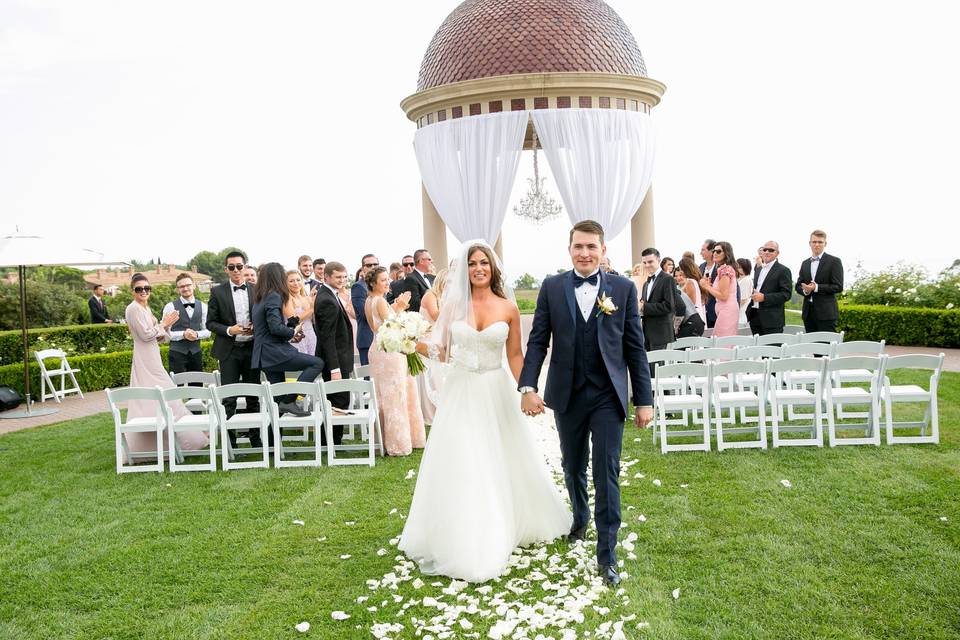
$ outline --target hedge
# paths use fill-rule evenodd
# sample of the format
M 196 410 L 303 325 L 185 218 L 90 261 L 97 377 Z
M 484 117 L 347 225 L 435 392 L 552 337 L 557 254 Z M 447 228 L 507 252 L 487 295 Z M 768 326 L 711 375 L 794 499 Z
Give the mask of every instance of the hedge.
M 861 340 L 885 341 L 891 345 L 955 348 L 960 347 L 960 311 L 953 310 L 867 305 L 845 305 L 840 305 L 840 312 L 836 330 L 845 332 L 844 341 Z
M 83 391 L 95 391 L 107 388 L 127 387 L 129 383 L 133 352 L 131 350 L 67 357 L 70 364 L 79 370 L 76 375 L 77 381 Z M 22 356 L 20 363 L 0 367 L 0 385 L 9 386 L 24 394 Z M 39 364 L 33 359 L 30 363 L 30 379 L 31 393 L 34 398 L 39 398 L 40 382 Z M 204 370 L 211 371 L 218 368 L 218 362 L 210 355 L 211 341 L 203 341 L 202 348 L 204 360 Z M 168 346 L 162 345 L 160 349 L 164 367 L 168 366 L 167 360 Z M 59 386 L 59 379 L 54 377 L 54 382 Z
M 28 329 L 28 341 L 30 351 L 52 348 L 58 348 L 64 351 L 68 356 L 105 353 L 132 350 L 132 342 L 127 326 L 119 324 L 97 324 L 95 325 L 79 325 L 32 329 Z M 20 330 L 0 331 L 0 365 L 22 362 L 23 356 L 22 335 Z

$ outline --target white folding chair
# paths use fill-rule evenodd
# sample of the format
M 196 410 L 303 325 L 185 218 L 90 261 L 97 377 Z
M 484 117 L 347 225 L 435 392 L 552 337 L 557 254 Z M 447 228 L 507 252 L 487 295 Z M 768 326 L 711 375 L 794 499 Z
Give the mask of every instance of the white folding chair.
M 193 401 L 211 410 L 214 404 L 211 387 L 197 387 L 185 386 L 161 390 L 163 401 L 162 405 L 167 429 L 169 446 L 169 467 L 171 472 L 182 471 L 216 471 L 217 435 L 219 424 L 216 411 L 212 410 L 199 414 L 190 413 L 177 419 L 169 405 L 170 402 L 181 401 L 187 406 Z M 176 434 L 191 431 L 201 431 L 208 435 L 209 448 L 201 450 L 182 450 L 176 438 Z M 184 456 L 209 456 L 208 464 L 183 464 Z
M 133 472 L 162 472 L 164 468 L 163 436 L 166 428 L 163 405 L 163 398 L 159 387 L 151 388 L 130 387 L 119 389 L 106 389 L 106 395 L 115 426 L 115 443 L 116 469 L 118 474 Z M 121 413 L 121 403 L 136 401 L 155 403 L 157 414 L 123 420 Z M 156 449 L 152 451 L 131 451 L 124 436 L 129 433 L 156 433 Z M 156 458 L 156 463 L 149 465 L 134 465 L 134 459 L 140 457 Z M 128 464 L 122 463 L 125 455 Z
M 843 343 L 844 332 L 817 331 L 815 332 L 804 333 L 800 334 L 800 342 L 827 343 Z
M 359 365 L 355 367 L 351 375 L 351 379 L 368 379 L 372 380 L 372 370 L 371 365 Z M 343 439 L 355 440 L 356 438 L 354 431 L 356 424 L 350 424 L 344 427 Z M 364 399 L 356 396 L 356 394 L 351 394 L 351 402 L 350 406 L 353 408 L 360 408 L 363 404 Z M 367 439 L 368 435 L 365 431 L 360 434 L 361 439 Z
M 826 374 L 824 380 L 828 426 L 828 446 L 867 444 L 880 446 L 880 394 L 885 356 L 847 356 L 838 358 L 829 359 L 826 364 Z M 865 422 L 836 424 L 835 413 L 840 404 L 864 405 L 868 407 Z M 834 383 L 843 371 L 870 371 L 869 389 L 865 389 L 859 386 L 844 386 Z M 864 437 L 839 437 L 837 433 L 838 429 L 847 430 L 854 429 L 863 431 Z
M 713 338 L 711 337 L 687 336 L 679 339 L 667 345 L 666 349 L 671 350 L 675 350 L 695 348 L 707 348 L 713 346 Z
M 221 384 L 219 370 L 211 372 L 202 372 L 192 371 L 175 373 L 171 371 L 169 374 L 172 381 L 177 387 L 199 385 L 206 388 L 211 385 L 218 386 Z M 185 404 L 192 413 L 205 413 L 209 411 L 210 407 L 197 398 L 191 398 Z
M 770 412 L 773 438 L 772 443 L 774 448 L 781 446 L 823 446 L 822 421 L 822 388 L 826 358 L 792 357 L 778 360 L 767 360 L 768 375 L 774 377 L 776 381 L 771 381 L 768 393 L 771 408 Z M 788 415 L 792 406 L 813 406 L 812 421 L 808 424 L 780 426 L 781 407 L 788 407 Z M 782 377 L 788 373 L 794 374 L 807 371 L 820 373 L 814 382 L 812 391 L 806 388 L 785 388 L 782 382 Z M 811 435 L 807 438 L 781 438 L 781 432 L 803 432 Z
M 885 340 L 878 341 L 856 341 L 835 343 L 832 357 L 836 358 L 859 355 L 870 356 L 878 356 L 884 353 Z M 833 374 L 831 383 L 836 387 L 840 387 L 844 383 L 869 383 L 872 379 L 874 373 L 865 369 L 857 370 L 844 369 L 838 371 Z M 845 410 L 843 402 L 837 402 L 835 406 L 836 417 L 840 420 L 855 418 L 864 418 L 868 417 L 866 412 L 850 411 Z
M 742 336 L 752 336 L 754 335 L 749 325 L 744 327 L 739 327 L 737 331 L 737 335 Z
M 714 334 L 714 328 L 705 328 L 702 337 L 707 338 L 713 338 Z
M 688 351 L 688 362 L 694 363 L 698 362 L 708 364 L 725 361 L 729 361 L 735 359 L 735 349 L 723 347 L 710 347 L 699 349 L 692 349 Z M 710 390 L 706 376 L 688 376 L 687 381 L 688 385 L 693 393 L 710 395 Z M 726 387 L 728 391 L 732 390 L 729 379 L 725 376 L 712 376 L 712 383 Z M 733 424 L 736 420 L 735 412 L 731 409 L 728 416 L 724 417 L 724 421 Z M 698 417 L 695 411 L 693 418 L 697 421 Z
M 658 417 L 654 425 L 654 445 L 659 434 L 660 448 L 662 454 L 672 451 L 710 450 L 709 409 L 709 392 L 698 394 L 693 385 L 684 384 L 684 393 L 666 394 L 666 390 L 660 381 L 668 381 L 672 384 L 672 379 L 681 378 L 699 377 L 708 381 L 704 388 L 710 388 L 710 365 L 701 363 L 676 363 L 657 366 L 653 383 L 655 399 L 655 411 Z M 698 421 L 696 417 L 699 413 L 701 429 L 688 429 L 686 423 L 683 429 L 669 430 L 666 415 L 672 412 L 684 412 L 691 409 L 694 417 L 694 425 Z M 695 436 L 701 438 L 700 442 L 671 444 L 667 436 L 682 437 Z
M 804 327 L 801 325 L 785 325 L 782 333 L 788 334 L 795 335 L 804 333 Z
M 222 448 L 222 466 L 224 470 L 251 468 L 269 468 L 268 430 L 271 424 L 269 409 L 271 402 L 267 389 L 263 384 L 237 383 L 211 388 L 220 429 L 220 440 Z M 256 396 L 259 400 L 259 411 L 255 413 L 236 413 L 228 419 L 223 401 L 228 398 L 236 398 L 241 396 Z M 227 431 L 234 430 L 246 430 L 259 429 L 262 447 L 234 448 L 231 444 Z M 260 454 L 261 458 L 257 460 L 235 462 L 236 455 Z
M 45 402 L 47 398 L 54 398 L 58 404 L 66 394 L 77 393 L 83 399 L 82 392 L 74 374 L 81 369 L 71 367 L 64 352 L 59 349 L 47 349 L 33 352 L 38 362 L 41 376 L 41 401 Z M 45 361 L 57 358 L 58 362 L 56 368 L 48 369 Z M 56 388 L 52 380 L 53 376 L 59 376 L 60 388 Z M 67 377 L 71 380 L 72 386 L 68 389 L 65 384 Z
M 654 369 L 655 375 L 659 366 L 666 364 L 670 364 L 687 362 L 688 352 L 684 350 L 663 349 L 650 351 L 646 353 L 648 363 L 655 365 Z M 661 376 L 660 383 L 666 392 L 673 393 L 681 393 L 685 389 L 686 383 L 684 378 L 678 376 L 673 378 L 665 378 Z M 688 421 L 688 410 L 682 410 L 680 418 L 667 418 L 667 425 L 686 425 Z M 651 432 L 655 442 L 655 428 L 651 428 Z M 659 419 L 655 413 L 653 422 Z
M 749 360 L 762 362 L 772 359 L 779 359 L 782 353 L 782 347 L 771 345 L 736 347 L 735 354 L 735 360 Z M 767 374 L 763 373 L 744 373 L 737 376 L 737 384 L 745 390 L 758 391 L 762 381 L 765 389 L 769 391 L 770 381 Z M 740 415 L 739 419 L 742 424 L 756 423 L 758 417 L 748 414 L 745 407 L 740 409 Z
M 328 465 L 367 464 L 372 467 L 375 463 L 376 451 L 384 456 L 383 439 L 376 396 L 372 380 L 341 379 L 327 382 L 320 381 L 321 391 L 324 397 L 324 404 L 328 459 Z M 356 424 L 361 425 L 361 433 L 368 433 L 367 444 L 335 445 L 333 441 L 333 426 Z M 329 396 L 335 393 L 349 393 L 364 400 L 363 407 L 340 410 L 333 407 L 329 400 Z M 337 457 L 338 452 L 359 451 L 367 450 L 368 457 Z
M 789 345 L 783 345 L 782 349 L 781 358 L 806 357 L 830 357 L 833 353 L 833 344 L 817 342 L 806 342 L 802 340 L 798 343 Z M 782 378 L 782 382 L 787 389 L 802 388 L 811 386 L 818 381 L 822 382 L 818 373 L 810 371 L 787 371 Z M 801 414 L 795 411 L 794 406 L 787 406 L 787 420 L 797 420 Z
M 775 334 L 757 335 L 756 346 L 775 345 L 784 345 L 795 344 L 799 342 L 799 335 L 787 333 L 773 333 Z
M 286 382 L 276 383 L 267 386 L 268 402 L 274 438 L 274 464 L 275 468 L 288 467 L 321 466 L 322 460 L 321 430 L 324 423 L 326 402 L 319 383 L 315 382 Z M 288 414 L 280 416 L 277 397 L 294 394 L 303 396 L 305 400 L 304 407 L 309 407 L 310 415 L 301 417 Z M 288 446 L 282 433 L 283 429 L 301 429 L 308 434 L 312 431 L 314 439 L 313 446 Z M 289 455 L 311 454 L 309 458 L 291 459 Z
M 730 448 L 767 448 L 766 431 L 766 410 L 767 366 L 765 362 L 752 360 L 735 360 L 712 364 L 712 377 L 724 376 L 730 379 L 732 389 L 723 392 L 720 385 L 714 384 L 712 388 L 711 404 L 718 451 Z M 750 408 L 757 409 L 753 421 L 758 426 L 723 428 L 722 410 L 726 408 L 733 410 L 739 409 L 744 413 Z M 729 441 L 725 440 L 725 434 L 752 433 L 758 435 L 755 440 Z M 745 386 L 740 380 L 745 375 L 759 376 L 756 383 L 750 387 Z
M 885 360 L 884 379 L 881 395 L 885 411 L 886 439 L 887 444 L 908 443 L 939 443 L 938 395 L 938 385 L 943 365 L 944 353 L 937 356 L 921 354 L 890 356 Z M 923 369 L 932 371 L 927 390 L 918 385 L 890 385 L 889 372 L 899 369 Z M 899 403 L 924 403 L 924 417 L 922 421 L 907 421 L 895 422 L 893 418 L 893 405 Z M 894 430 L 898 428 L 914 428 L 920 427 L 920 436 L 896 436 Z M 929 426 L 930 434 L 926 433 Z
M 714 347 L 741 347 L 754 346 L 756 343 L 756 336 L 751 334 L 749 335 L 723 336 L 714 338 Z

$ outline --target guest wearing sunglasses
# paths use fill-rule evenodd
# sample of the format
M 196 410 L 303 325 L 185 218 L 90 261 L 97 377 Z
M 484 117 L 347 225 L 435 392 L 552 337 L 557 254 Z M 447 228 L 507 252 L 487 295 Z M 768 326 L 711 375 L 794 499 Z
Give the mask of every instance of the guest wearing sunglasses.
M 412 293 L 408 310 L 419 312 L 422 296 L 432 287 L 435 277 L 431 272 L 433 261 L 429 251 L 425 249 L 418 249 L 413 255 L 414 267 L 405 278 L 403 290 Z
M 164 315 L 161 321 L 157 321 L 148 304 L 152 289 L 146 276 L 136 272 L 131 281 L 134 299 L 127 307 L 125 314 L 126 324 L 133 339 L 133 353 L 130 380 L 130 387 L 170 388 L 174 385 L 162 362 L 158 344 L 170 341 L 170 330 L 180 319 L 179 312 L 173 311 Z M 151 454 L 155 462 L 156 456 L 156 435 L 151 432 L 125 434 L 127 449 L 123 454 L 126 462 L 127 452 Z M 185 432 L 177 435 L 177 441 L 181 449 L 200 449 L 208 445 L 208 436 L 199 432 Z M 143 417 L 155 417 L 157 410 L 155 404 L 147 401 L 130 401 L 128 408 L 128 419 Z M 181 401 L 169 403 L 175 417 L 182 417 L 190 413 Z M 136 456 L 134 461 L 149 458 L 149 456 Z
M 763 335 L 783 332 L 785 323 L 784 306 L 792 297 L 792 275 L 790 269 L 779 263 L 779 244 L 774 241 L 767 241 L 758 251 L 758 255 L 754 268 L 752 299 L 746 310 L 746 316 L 753 334 Z
M 357 328 L 356 335 L 356 346 L 361 366 L 369 364 L 368 353 L 373 340 L 373 333 L 368 323 L 364 310 L 368 292 L 367 286 L 364 280 L 367 273 L 379 266 L 379 262 L 374 254 L 365 254 L 362 259 L 362 265 L 350 290 L 352 307 L 355 313 L 353 317 L 356 321 Z
M 739 267 L 734 256 L 732 247 L 729 242 L 720 241 L 715 243 L 712 252 L 715 276 L 713 283 L 706 275 L 700 281 L 701 289 L 710 295 L 716 302 L 715 306 L 716 320 L 714 324 L 714 336 L 720 337 L 737 335 L 739 315 L 738 288 L 737 280 L 739 273 Z

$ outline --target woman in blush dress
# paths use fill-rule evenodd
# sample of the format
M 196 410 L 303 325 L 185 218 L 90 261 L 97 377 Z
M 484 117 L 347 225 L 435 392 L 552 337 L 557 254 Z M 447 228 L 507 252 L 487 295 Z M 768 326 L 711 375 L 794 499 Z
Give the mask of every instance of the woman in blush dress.
M 708 277 L 704 277 L 700 279 L 701 288 L 716 300 L 716 311 L 717 317 L 714 327 L 714 337 L 720 337 L 737 335 L 739 316 L 739 302 L 737 294 L 737 280 L 739 273 L 739 267 L 737 263 L 730 243 L 721 241 L 714 244 L 713 259 L 717 269 L 717 277 L 712 285 Z
M 746 310 L 751 301 L 751 297 L 753 292 L 753 286 L 752 263 L 747 259 L 741 258 L 736 260 L 741 274 L 738 280 L 739 302 L 739 312 L 738 327 L 743 328 L 749 326 L 746 316 Z
M 303 337 L 299 342 L 291 342 L 297 351 L 311 356 L 315 355 L 317 339 L 314 327 L 314 298 L 305 292 L 301 273 L 297 270 L 287 270 L 286 275 L 287 292 L 289 296 L 282 309 L 284 319 L 296 316 L 300 318 Z
M 428 368 L 423 374 L 416 377 L 422 412 L 426 424 L 432 424 L 436 409 L 436 403 L 446 365 L 437 361 L 426 360 L 424 364 Z M 437 321 L 440 311 L 440 303 L 446 282 L 449 269 L 444 267 L 437 274 L 431 288 L 422 296 L 420 312 L 432 325 Z
M 179 312 L 175 311 L 168 314 L 158 323 L 148 304 L 152 289 L 146 276 L 137 272 L 132 278 L 131 283 L 134 299 L 127 307 L 125 313 L 126 324 L 133 340 L 133 353 L 130 380 L 130 387 L 171 388 L 175 386 L 164 367 L 160 353 L 159 344 L 170 340 L 169 328 L 179 319 Z M 156 454 L 156 436 L 152 433 L 129 433 L 124 435 L 131 453 L 149 453 Z M 206 433 L 190 431 L 177 434 L 177 443 L 181 450 L 197 450 L 209 445 Z M 128 405 L 127 419 L 157 416 L 157 404 L 146 401 L 131 401 Z M 168 403 L 175 417 L 182 417 L 191 413 L 180 400 Z M 167 447 L 167 434 L 164 432 L 164 447 Z
M 386 268 L 377 266 L 368 272 L 365 279 L 369 292 L 365 304 L 366 319 L 375 337 L 368 353 L 370 368 L 382 416 L 383 436 L 386 453 L 392 456 L 408 456 L 414 448 L 424 448 L 426 440 L 424 423 L 416 381 L 408 373 L 406 356 L 399 353 L 386 353 L 379 349 L 376 339 L 376 334 L 383 322 L 398 312 L 406 310 L 409 304 L 410 292 L 403 292 L 391 306 L 384 297 L 389 291 L 389 275 Z

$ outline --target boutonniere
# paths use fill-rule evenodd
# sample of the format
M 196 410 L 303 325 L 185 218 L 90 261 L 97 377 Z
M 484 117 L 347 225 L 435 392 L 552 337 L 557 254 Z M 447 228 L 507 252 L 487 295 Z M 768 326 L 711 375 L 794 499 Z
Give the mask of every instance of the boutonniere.
M 598 311 L 595 317 L 599 317 L 601 313 L 610 316 L 619 309 L 614 303 L 612 298 L 611 298 L 604 292 L 598 297 L 597 302 Z

